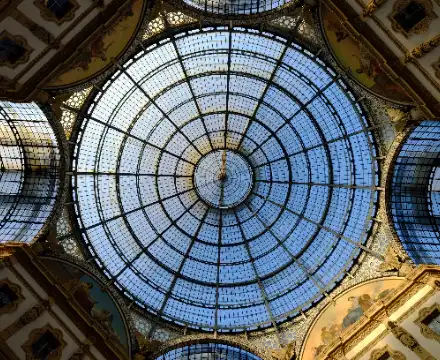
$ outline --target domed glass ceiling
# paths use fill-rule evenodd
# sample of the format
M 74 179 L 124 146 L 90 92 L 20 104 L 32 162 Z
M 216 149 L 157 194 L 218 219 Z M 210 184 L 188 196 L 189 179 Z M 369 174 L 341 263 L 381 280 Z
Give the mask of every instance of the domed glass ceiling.
M 372 135 L 368 132 L 366 119 L 354 96 L 336 73 L 317 57 L 300 46 L 273 35 L 252 30 L 219 27 L 181 33 L 151 46 L 126 62 L 97 92 L 80 127 L 75 152 L 73 184 L 75 207 L 86 247 L 109 279 L 140 305 L 165 319 L 187 326 L 219 331 L 247 329 L 271 325 L 297 315 L 325 296 L 345 275 L 364 246 L 376 207 L 377 166 Z

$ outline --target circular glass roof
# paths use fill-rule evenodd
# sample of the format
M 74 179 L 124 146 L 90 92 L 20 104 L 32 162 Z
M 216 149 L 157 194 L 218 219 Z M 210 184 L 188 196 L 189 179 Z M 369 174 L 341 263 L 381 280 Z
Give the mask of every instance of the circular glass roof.
M 300 2 L 296 0 L 273 0 L 269 1 L 261 0 L 254 1 L 250 0 L 240 0 L 236 1 L 222 0 L 182 0 L 187 4 L 206 13 L 209 13 L 221 15 L 243 15 L 258 14 L 279 8 L 291 2 Z
M 247 329 L 270 325 L 297 315 L 321 299 L 344 277 L 363 247 L 376 209 L 376 191 L 377 173 L 373 140 L 364 115 L 354 96 L 336 73 L 317 57 L 301 47 L 271 34 L 239 28 L 229 30 L 223 27 L 189 31 L 161 41 L 134 55 L 96 92 L 80 126 L 75 153 L 73 184 L 75 207 L 86 247 L 108 278 L 141 306 L 165 319 L 187 326 L 219 331 Z

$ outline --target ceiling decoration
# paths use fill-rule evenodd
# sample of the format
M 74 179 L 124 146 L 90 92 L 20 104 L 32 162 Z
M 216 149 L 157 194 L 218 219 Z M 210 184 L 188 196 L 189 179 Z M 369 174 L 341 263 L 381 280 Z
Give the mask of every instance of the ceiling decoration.
M 336 73 L 321 60 L 302 47 L 267 33 L 236 28 L 230 31 L 222 27 L 180 33 L 136 54 L 96 92 L 81 124 L 75 154 L 73 185 L 78 221 L 87 249 L 111 281 L 141 306 L 165 319 L 184 325 L 211 330 L 253 329 L 259 326 L 269 326 L 299 314 L 324 297 L 343 277 L 363 248 L 376 208 L 377 165 L 374 159 L 376 152 L 365 116 L 355 97 Z M 211 186 L 215 194 L 204 193 L 204 186 Z

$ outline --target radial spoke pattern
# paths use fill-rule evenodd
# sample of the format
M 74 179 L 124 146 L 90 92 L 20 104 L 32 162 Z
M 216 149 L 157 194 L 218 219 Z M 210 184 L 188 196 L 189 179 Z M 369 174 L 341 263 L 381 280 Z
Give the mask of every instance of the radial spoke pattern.
M 308 51 L 281 38 L 253 30 L 211 28 L 183 33 L 154 45 L 134 56 L 104 84 L 85 113 L 77 141 L 73 182 L 75 205 L 85 244 L 109 279 L 140 305 L 166 319 L 177 323 L 209 330 L 248 329 L 274 324 L 307 309 L 320 299 L 342 279 L 365 243 L 376 208 L 376 190 L 377 174 L 373 138 L 367 130 L 367 122 L 353 95 L 333 70 Z

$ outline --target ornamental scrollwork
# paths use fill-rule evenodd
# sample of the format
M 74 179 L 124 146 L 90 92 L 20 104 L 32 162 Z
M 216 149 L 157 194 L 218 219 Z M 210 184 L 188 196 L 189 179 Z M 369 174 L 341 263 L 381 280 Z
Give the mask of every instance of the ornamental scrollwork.
M 418 318 L 415 320 L 415 324 L 419 326 L 421 332 L 426 338 L 434 340 L 440 342 L 440 334 L 431 329 L 428 324 L 428 320 L 435 314 L 440 313 L 440 304 L 435 302 L 432 306 L 426 307 L 420 310 Z

